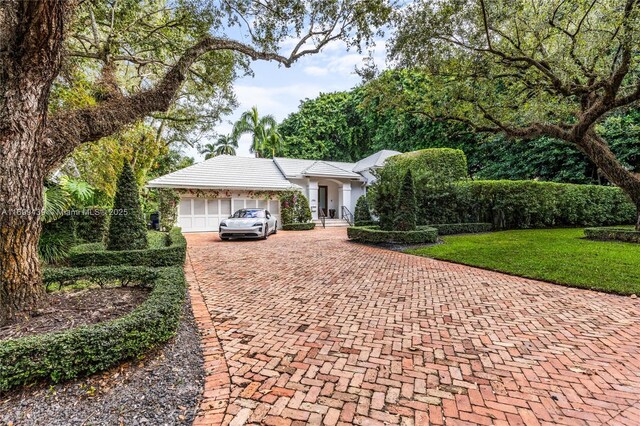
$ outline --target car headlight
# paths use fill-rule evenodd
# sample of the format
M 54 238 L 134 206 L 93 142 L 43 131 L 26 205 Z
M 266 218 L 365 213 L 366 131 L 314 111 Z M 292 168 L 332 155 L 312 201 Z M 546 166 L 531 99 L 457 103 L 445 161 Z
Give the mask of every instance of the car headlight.
M 226 227 L 227 226 L 225 222 L 221 222 L 223 223 L 220 223 L 220 227 Z
M 260 222 L 256 222 L 258 223 L 255 223 L 251 226 L 262 226 L 264 225 Z

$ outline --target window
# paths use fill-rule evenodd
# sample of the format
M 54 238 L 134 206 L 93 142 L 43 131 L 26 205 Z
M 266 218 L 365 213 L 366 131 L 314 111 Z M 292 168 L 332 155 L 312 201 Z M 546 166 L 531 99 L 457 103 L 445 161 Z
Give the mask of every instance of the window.
M 205 213 L 206 203 L 204 199 L 194 199 L 194 215 L 204 215 Z
M 180 203 L 180 215 L 185 216 L 190 215 L 192 214 L 191 209 L 191 199 L 182 199 Z
M 231 199 L 220 199 L 220 214 L 225 215 L 227 216 L 231 214 Z
M 236 211 L 233 216 L 235 218 L 264 218 L 265 216 L 265 212 L 264 210 L 254 209 L 242 209 L 237 211 Z
M 218 200 L 216 199 L 210 200 L 212 199 L 208 200 L 208 214 L 211 215 L 217 215 L 218 213 Z

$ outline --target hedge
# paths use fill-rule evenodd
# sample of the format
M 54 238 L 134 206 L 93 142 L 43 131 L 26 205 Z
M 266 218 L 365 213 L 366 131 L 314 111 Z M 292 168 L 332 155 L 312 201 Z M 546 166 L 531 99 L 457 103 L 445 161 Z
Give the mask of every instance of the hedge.
M 492 229 L 492 223 L 454 223 L 452 224 L 429 224 L 428 226 L 435 228 L 438 232 L 438 236 L 457 234 L 490 232 Z
M 422 224 L 435 223 L 453 223 L 482 222 L 491 223 L 495 229 L 535 228 L 557 226 L 602 226 L 635 223 L 636 217 L 636 208 L 619 188 L 608 186 L 565 184 L 533 181 L 464 181 L 447 185 L 422 187 L 417 189 L 418 207 L 418 218 Z
M 282 229 L 288 231 L 310 230 L 314 229 L 316 224 L 313 222 L 307 222 L 305 223 L 291 223 L 282 225 Z
M 373 220 L 365 221 L 360 221 L 356 220 L 354 225 L 357 227 L 368 226 L 375 226 L 379 225 L 378 221 Z
M 584 231 L 587 239 L 609 241 L 607 240 L 635 243 L 640 243 L 640 231 L 636 231 L 631 229 L 604 227 L 599 228 L 586 228 Z
M 431 148 L 393 156 L 386 160 L 385 166 L 374 172 L 378 180 L 368 189 L 367 194 L 368 201 L 379 221 L 380 226 L 387 230 L 392 230 L 398 205 L 399 190 L 406 172 L 410 170 L 413 176 L 417 196 L 422 188 L 449 184 L 468 178 L 466 156 L 462 150 L 446 148 Z M 457 221 L 432 221 L 441 223 Z
M 129 266 L 117 265 L 115 266 L 94 266 L 79 268 L 45 268 L 43 271 L 43 282 L 46 288 L 57 287 L 59 289 L 63 287 L 73 285 L 81 281 L 90 281 L 98 285 L 102 288 L 109 284 L 116 283 L 121 286 L 137 285 L 142 287 L 157 278 L 157 273 L 153 270 L 144 266 Z
M 154 270 L 155 277 L 150 283 L 153 287 L 148 299 L 126 316 L 110 321 L 88 326 L 82 326 L 71 330 L 4 341 L 0 345 L 0 391 L 5 391 L 16 386 L 32 383 L 38 380 L 47 379 L 57 382 L 95 373 L 111 367 L 124 360 L 139 356 L 154 346 L 167 340 L 174 335 L 178 325 L 185 296 L 186 284 L 183 272 L 181 267 L 173 267 Z M 54 279 L 48 270 L 45 280 L 59 280 L 67 273 L 70 280 L 79 275 L 77 271 L 60 270 Z M 87 277 L 95 278 L 104 274 L 104 269 L 97 268 L 85 273 Z M 134 275 L 141 273 L 142 269 L 128 269 Z M 127 269 L 121 267 L 120 272 L 124 273 Z
M 81 245 L 74 247 L 71 251 L 69 258 L 69 265 L 76 267 L 116 265 L 132 265 L 152 267 L 159 267 L 177 265 L 183 265 L 186 255 L 186 240 L 182 234 L 180 228 L 173 228 L 168 234 L 168 246 L 161 248 L 154 248 L 139 250 L 112 251 L 104 250 L 103 246 L 95 243 L 90 245 Z
M 357 226 L 347 228 L 347 234 L 349 239 L 360 242 L 377 244 L 382 243 L 413 244 L 430 243 L 436 243 L 438 234 L 436 229 L 428 226 L 422 226 L 413 231 L 388 231 L 382 230 L 377 226 Z

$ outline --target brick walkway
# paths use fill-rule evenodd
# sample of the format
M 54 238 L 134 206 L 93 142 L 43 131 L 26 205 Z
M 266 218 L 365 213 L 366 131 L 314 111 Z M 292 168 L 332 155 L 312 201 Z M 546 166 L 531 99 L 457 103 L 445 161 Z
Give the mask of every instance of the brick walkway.
M 205 333 L 204 342 L 208 373 L 203 411 L 195 424 L 256 424 L 277 425 L 302 424 L 509 425 L 563 424 L 568 425 L 640 425 L 640 300 L 563 287 L 360 245 L 347 241 L 344 228 L 303 232 L 281 232 L 265 241 L 220 242 L 215 234 L 188 235 L 190 260 L 194 270 L 187 270 L 197 317 Z

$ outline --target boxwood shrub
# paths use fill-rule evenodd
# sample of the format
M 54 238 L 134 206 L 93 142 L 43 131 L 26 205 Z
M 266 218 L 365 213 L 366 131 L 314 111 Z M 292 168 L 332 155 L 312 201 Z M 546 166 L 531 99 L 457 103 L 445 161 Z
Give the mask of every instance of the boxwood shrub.
M 173 228 L 167 235 L 168 243 L 167 247 L 138 250 L 110 251 L 105 250 L 103 245 L 96 243 L 88 245 L 80 245 L 73 248 L 69 256 L 69 265 L 76 267 L 116 265 L 133 265 L 153 267 L 159 267 L 177 265 L 183 265 L 186 254 L 186 240 L 182 234 L 180 228 Z
M 63 287 L 73 285 L 81 281 L 90 281 L 102 287 L 115 283 L 121 286 L 126 286 L 133 285 L 144 286 L 151 282 L 158 277 L 155 270 L 142 266 L 129 266 L 117 265 L 115 266 L 95 266 L 79 268 L 45 268 L 43 272 L 43 283 L 47 289 L 59 289 Z
M 455 223 L 451 224 L 433 224 L 427 225 L 437 229 L 439 236 L 446 235 L 458 234 L 471 233 L 477 233 L 488 232 L 492 230 L 492 223 Z
M 374 220 L 364 221 L 360 221 L 356 220 L 354 225 L 357 227 L 366 226 L 376 226 L 380 224 L 378 222 Z
M 608 227 L 602 227 L 598 228 L 587 228 L 584 230 L 586 238 L 594 240 L 611 240 L 634 243 L 640 243 L 640 231 L 636 231 L 631 229 Z
M 282 229 L 288 231 L 310 230 L 314 229 L 316 224 L 313 222 L 306 222 L 304 223 L 290 223 L 282 225 Z
M 565 184 L 532 181 L 466 181 L 437 186 L 429 186 L 417 187 L 418 209 L 418 218 L 421 224 L 436 223 L 449 223 L 484 222 L 491 223 L 495 229 L 539 228 L 557 226 L 602 226 L 635 223 L 636 217 L 636 207 L 619 188 L 608 186 Z
M 421 226 L 412 231 L 390 231 L 382 230 L 377 226 L 355 226 L 347 228 L 347 234 L 349 239 L 360 242 L 377 244 L 384 243 L 409 244 L 434 243 L 437 241 L 438 234 L 436 229 L 428 226 Z
M 174 335 L 178 325 L 185 296 L 186 284 L 182 268 L 177 267 L 161 268 L 154 271 L 144 272 L 140 269 L 119 268 L 120 273 L 127 273 L 142 279 L 143 274 L 155 274 L 154 278 L 148 283 L 153 287 L 149 297 L 131 313 L 118 319 L 88 326 L 83 326 L 70 330 L 20 338 L 1 342 L 0 347 L 0 391 L 5 391 L 16 386 L 32 383 L 38 380 L 47 379 L 58 382 L 104 370 L 126 359 L 139 356 L 154 346 L 167 340 Z M 82 273 L 76 270 L 47 271 L 45 280 L 77 279 Z M 105 274 L 105 270 L 94 269 L 90 272 L 84 272 L 86 278 Z

